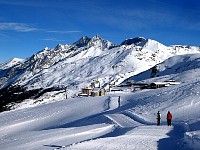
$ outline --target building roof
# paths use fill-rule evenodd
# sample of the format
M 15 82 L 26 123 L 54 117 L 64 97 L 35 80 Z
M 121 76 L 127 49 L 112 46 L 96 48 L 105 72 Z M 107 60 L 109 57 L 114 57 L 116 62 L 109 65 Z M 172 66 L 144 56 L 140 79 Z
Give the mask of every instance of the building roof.
M 88 87 L 82 89 L 86 90 L 92 90 L 92 88 Z
M 93 91 L 94 92 L 98 92 L 102 89 L 100 88 L 93 88 L 92 92 Z
M 152 84 L 161 85 L 165 85 L 169 83 L 167 82 L 152 82 L 154 83 L 150 83 Z

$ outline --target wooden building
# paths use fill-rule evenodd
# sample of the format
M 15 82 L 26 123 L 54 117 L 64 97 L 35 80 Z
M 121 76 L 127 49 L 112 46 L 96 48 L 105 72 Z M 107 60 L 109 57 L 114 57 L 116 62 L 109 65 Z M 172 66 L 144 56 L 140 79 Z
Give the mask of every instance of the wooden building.
M 150 84 L 150 88 L 154 89 L 159 88 L 165 87 L 170 85 L 167 84 L 169 83 L 161 82 L 154 82 Z
M 154 89 L 158 88 L 167 87 L 168 86 L 180 84 L 180 82 L 176 82 L 173 80 L 168 80 L 170 81 L 159 82 L 155 82 L 151 83 L 149 87 Z
M 95 97 L 96 96 L 105 96 L 106 92 L 107 91 L 103 88 L 94 88 L 91 93 L 91 96 Z
M 90 94 L 91 96 L 92 88 L 83 88 L 82 90 L 82 94 L 85 94 L 89 96 Z

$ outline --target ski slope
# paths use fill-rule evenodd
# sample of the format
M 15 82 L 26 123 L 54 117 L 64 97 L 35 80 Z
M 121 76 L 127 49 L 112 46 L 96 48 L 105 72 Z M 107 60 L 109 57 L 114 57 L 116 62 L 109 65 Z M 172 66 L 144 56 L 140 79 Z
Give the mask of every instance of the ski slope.
M 198 150 L 200 146 L 200 92 L 199 59 L 199 55 L 196 54 L 192 55 L 185 55 L 181 57 L 172 58 L 165 69 L 166 61 L 161 64 L 159 64 L 161 68 L 159 77 L 145 80 L 147 82 L 151 82 L 169 80 L 175 80 L 180 82 L 180 84 L 157 89 L 149 89 L 132 92 L 125 92 L 125 91 L 109 93 L 105 96 L 101 97 L 91 97 L 64 99 L 59 101 L 43 104 L 37 106 L 14 110 L 0 113 L 0 146 L 1 150 L 83 150 L 120 150 L 122 149 L 133 150 L 149 149 L 154 150 L 159 149 L 163 150 L 190 149 Z M 172 126 L 166 126 L 166 116 L 168 111 L 173 114 Z M 156 114 L 158 110 L 162 113 L 161 126 L 156 126 Z M 169 67 L 173 70 L 164 74 Z M 180 71 L 175 71 L 177 66 Z M 145 74 L 140 74 L 143 78 Z M 190 64 L 188 69 L 188 63 Z
M 200 120 L 199 107 L 200 109 L 199 95 L 192 92 L 188 93 L 191 87 L 191 85 L 183 84 L 156 90 L 142 91 L 135 93 L 118 93 L 121 97 L 121 106 L 113 105 L 117 101 L 112 98 L 114 95 L 102 97 L 88 98 L 80 98 L 70 99 L 25 109 L 21 109 L 8 112 L 4 112 L 0 114 L 0 146 L 2 150 L 19 150 L 23 149 L 30 150 L 43 149 L 41 150 L 64 149 L 76 149 L 80 150 L 89 149 L 140 149 L 168 149 L 167 144 L 173 149 L 185 148 L 182 140 L 186 140 L 186 142 L 193 143 L 188 146 L 198 146 L 199 142 L 194 143 L 194 139 L 199 141 L 198 135 L 199 137 L 200 125 L 199 127 Z M 170 127 L 166 126 L 165 115 L 169 109 L 173 115 L 173 126 Z M 156 118 L 155 114 L 159 109 L 162 114 L 162 126 L 156 126 Z M 193 89 L 199 89 L 199 86 L 193 86 Z

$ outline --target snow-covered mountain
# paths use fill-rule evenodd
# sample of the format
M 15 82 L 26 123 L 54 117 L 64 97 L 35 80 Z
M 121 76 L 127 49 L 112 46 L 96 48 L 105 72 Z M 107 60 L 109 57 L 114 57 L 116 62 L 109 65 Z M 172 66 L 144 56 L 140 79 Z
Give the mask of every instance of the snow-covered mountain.
M 199 150 L 200 144 L 200 85 L 200 54 L 187 54 L 174 56 L 157 65 L 157 70 L 154 77 L 150 78 L 152 69 L 146 71 L 137 75 L 136 78 L 134 76 L 128 79 L 140 81 L 149 82 L 171 80 L 176 80 L 181 84 L 155 89 L 148 89 L 132 92 L 121 91 L 119 92 L 110 92 L 105 96 L 67 99 L 45 104 L 30 108 L 14 110 L 0 113 L 0 146 L 2 150 L 19 150 L 23 149 L 38 150 L 83 150 L 87 149 L 94 150 L 98 149 L 109 150 L 115 149 L 119 150 L 123 149 L 127 150 L 156 149 L 166 150 L 170 149 L 175 150 L 183 149 L 184 150 Z M 166 117 L 168 111 L 172 112 L 172 126 L 167 126 Z M 156 125 L 156 114 L 159 110 L 162 115 L 161 118 L 162 122 L 160 127 Z
M 145 80 L 147 82 L 161 81 L 172 80 L 183 82 L 187 82 L 186 79 L 188 80 L 192 80 L 192 78 L 196 79 L 196 78 L 199 74 L 200 63 L 200 54 L 198 53 L 196 54 L 189 54 L 173 56 L 149 69 L 136 75 L 126 79 L 123 83 L 130 82 L 136 82 Z M 182 77 L 187 75 L 184 73 L 190 73 L 191 71 L 193 75 L 190 76 L 191 78 L 187 77 L 189 78 Z M 170 77 L 174 74 L 173 78 Z M 164 79 L 163 77 L 164 75 Z
M 193 46 L 182 46 L 178 45 L 170 46 L 166 46 L 154 40 L 148 39 L 141 37 L 125 40 L 119 46 L 96 35 L 93 38 L 83 37 L 75 43 L 63 45 L 59 44 L 54 48 L 47 48 L 19 63 L 15 63 L 15 65 L 1 65 L 0 74 L 0 86 L 1 88 L 0 93 L 1 105 L 9 104 L 13 106 L 13 102 L 21 102 L 25 100 L 30 101 L 34 104 L 38 102 L 50 101 L 48 100 L 54 96 L 54 100 L 64 98 L 66 94 L 70 97 L 75 97 L 81 89 L 89 85 L 94 80 L 98 79 L 103 87 L 108 88 L 108 84 L 119 84 L 127 78 L 147 70 L 150 68 L 172 56 L 176 55 L 196 53 L 200 53 L 200 48 Z
M 0 70 L 4 70 L 11 67 L 15 66 L 24 62 L 24 59 L 16 58 L 14 58 L 12 59 L 7 62 L 0 64 Z

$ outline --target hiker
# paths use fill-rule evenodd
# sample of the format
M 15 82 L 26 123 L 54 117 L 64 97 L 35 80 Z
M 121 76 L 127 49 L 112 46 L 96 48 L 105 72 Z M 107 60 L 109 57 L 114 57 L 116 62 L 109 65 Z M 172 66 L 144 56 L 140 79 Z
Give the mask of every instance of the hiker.
M 168 126 L 171 126 L 172 114 L 171 115 L 170 111 L 168 111 L 167 116 L 167 122 Z
M 161 114 L 158 110 L 157 115 L 157 126 L 161 125 L 160 124 L 161 118 Z

